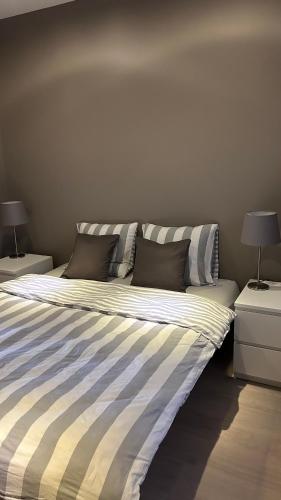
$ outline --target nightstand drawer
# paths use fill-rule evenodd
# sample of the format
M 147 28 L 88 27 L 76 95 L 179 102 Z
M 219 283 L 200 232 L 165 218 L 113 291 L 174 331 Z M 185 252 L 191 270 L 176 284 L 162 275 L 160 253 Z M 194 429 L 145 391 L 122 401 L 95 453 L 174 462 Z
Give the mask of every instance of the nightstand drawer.
M 234 372 L 235 376 L 247 379 L 250 379 L 261 382 L 281 386 L 281 351 L 276 351 L 269 349 L 265 349 L 257 347 L 240 344 L 235 341 L 234 348 Z
M 275 349 L 281 349 L 281 316 L 238 310 L 236 319 L 235 320 L 235 340 L 240 342 L 258 346 L 264 346 Z

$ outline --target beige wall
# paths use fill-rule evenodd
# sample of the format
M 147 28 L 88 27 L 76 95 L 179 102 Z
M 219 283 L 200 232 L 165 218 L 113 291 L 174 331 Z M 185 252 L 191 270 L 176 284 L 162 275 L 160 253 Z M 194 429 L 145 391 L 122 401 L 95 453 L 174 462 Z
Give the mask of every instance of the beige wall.
M 7 195 L 6 176 L 6 171 L 5 173 L 3 154 L 1 140 L 1 133 L 0 135 L 0 202 L 5 201 Z M 4 245 L 3 238 L 4 240 L 3 230 L 0 225 L 0 257 L 4 256 L 3 255 L 4 249 Z
M 223 275 L 243 282 L 255 272 L 255 249 L 241 245 L 239 241 L 243 214 L 250 209 L 273 209 L 281 213 L 281 98 L 281 5 L 279 0 L 179 1 L 78 1 L 72 4 L 0 22 L 1 91 L 3 119 L 3 145 L 9 185 L 13 196 L 24 199 L 32 215 L 30 231 L 35 251 L 53 254 L 59 263 L 70 254 L 75 221 L 83 219 L 111 221 L 136 220 L 172 224 L 194 224 L 217 220 L 221 227 L 221 266 Z M 267 277 L 281 280 L 281 247 L 265 250 L 264 271 Z
M 2 150 L 1 137 L 0 140 L 0 202 L 4 200 L 6 189 L 6 175 L 4 165 L 3 154 Z

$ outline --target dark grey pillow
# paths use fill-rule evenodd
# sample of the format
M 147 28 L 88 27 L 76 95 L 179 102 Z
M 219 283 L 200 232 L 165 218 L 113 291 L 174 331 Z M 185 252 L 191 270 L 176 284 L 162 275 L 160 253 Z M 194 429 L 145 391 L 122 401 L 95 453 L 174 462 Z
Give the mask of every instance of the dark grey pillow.
M 110 263 L 115 246 L 119 240 L 119 235 L 105 235 L 99 236 L 83 234 L 77 234 L 74 248 L 72 256 L 68 265 L 62 276 L 62 277 L 72 279 L 83 279 L 101 281 L 107 281 Z
M 133 274 L 132 285 L 139 286 L 172 290 L 175 291 L 185 291 L 186 287 L 184 277 L 188 251 L 190 243 L 190 239 L 170 243 L 162 244 L 138 237 L 136 238 L 136 250 L 135 265 Z

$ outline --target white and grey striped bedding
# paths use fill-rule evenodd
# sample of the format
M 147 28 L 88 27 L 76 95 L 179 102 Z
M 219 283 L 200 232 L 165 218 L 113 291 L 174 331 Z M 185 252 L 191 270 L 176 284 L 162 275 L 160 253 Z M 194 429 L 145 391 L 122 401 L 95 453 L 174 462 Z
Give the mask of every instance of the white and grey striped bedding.
M 188 263 L 186 277 L 186 281 L 187 285 L 199 286 L 209 284 L 214 284 L 214 279 L 218 279 L 219 271 L 219 233 L 218 224 L 208 224 L 192 227 L 187 226 L 177 227 L 169 227 L 159 226 L 149 223 L 145 223 L 142 227 L 144 238 L 163 244 L 174 241 L 179 241 L 185 239 L 191 239 L 188 257 Z
M 220 278 L 222 279 L 215 280 L 215 286 L 204 286 L 200 287 L 196 286 L 190 286 L 186 288 L 186 293 L 190 294 L 194 294 L 202 297 L 216 302 L 232 309 L 233 309 L 235 301 L 239 294 L 239 288 L 236 282 L 231 280 Z M 109 278 L 109 281 L 116 283 L 127 285 L 131 284 L 132 277 L 132 273 L 128 273 L 130 274 L 124 279 L 120 278 Z M 47 273 L 48 275 L 56 277 L 61 277 L 65 268 L 66 268 L 67 264 L 63 264 Z
M 87 500 L 134 500 L 139 498 L 139 488 L 154 454 L 172 422 L 179 407 L 183 403 L 215 349 L 215 345 L 220 345 L 234 315 L 232 311 L 211 301 L 173 292 L 143 289 L 104 283 L 64 280 L 47 276 L 28 275 L 17 280 L 4 283 L 0 285 L 0 498 L 4 499 Z
M 125 224 L 107 224 L 95 223 L 79 222 L 77 225 L 77 229 L 79 233 L 94 235 L 106 235 L 119 234 L 119 240 L 113 253 L 109 270 L 109 275 L 124 278 L 129 273 L 133 266 L 134 260 L 135 243 L 138 224 L 137 222 Z

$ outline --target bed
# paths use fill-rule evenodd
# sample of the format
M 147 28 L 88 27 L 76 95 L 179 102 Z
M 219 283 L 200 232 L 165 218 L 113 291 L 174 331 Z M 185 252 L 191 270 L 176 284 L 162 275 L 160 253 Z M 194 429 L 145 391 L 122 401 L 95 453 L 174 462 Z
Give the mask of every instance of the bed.
M 124 280 L 105 283 L 61 279 L 58 269 L 49 276 L 28 275 L 0 285 L 0 498 L 4 499 L 91 500 L 138 500 L 141 484 L 154 455 L 167 432 L 179 408 L 185 401 L 207 363 L 222 343 L 235 315 L 230 308 L 195 293 L 183 293 L 129 286 Z M 199 287 L 211 290 L 225 289 L 223 283 L 217 287 Z M 235 300 L 228 291 L 228 305 Z M 226 292 L 221 292 L 224 298 L 219 301 L 226 302 Z
M 189 286 L 185 292 L 189 294 L 194 294 L 204 298 L 212 300 L 220 304 L 230 308 L 234 308 L 234 303 L 239 294 L 239 289 L 237 284 L 235 281 L 226 279 L 215 279 L 215 286 Z M 67 265 L 68 264 L 64 264 L 46 273 L 51 276 L 60 277 L 63 273 Z M 121 284 L 130 285 L 132 278 L 132 273 L 125 278 L 110 278 L 113 282 Z

